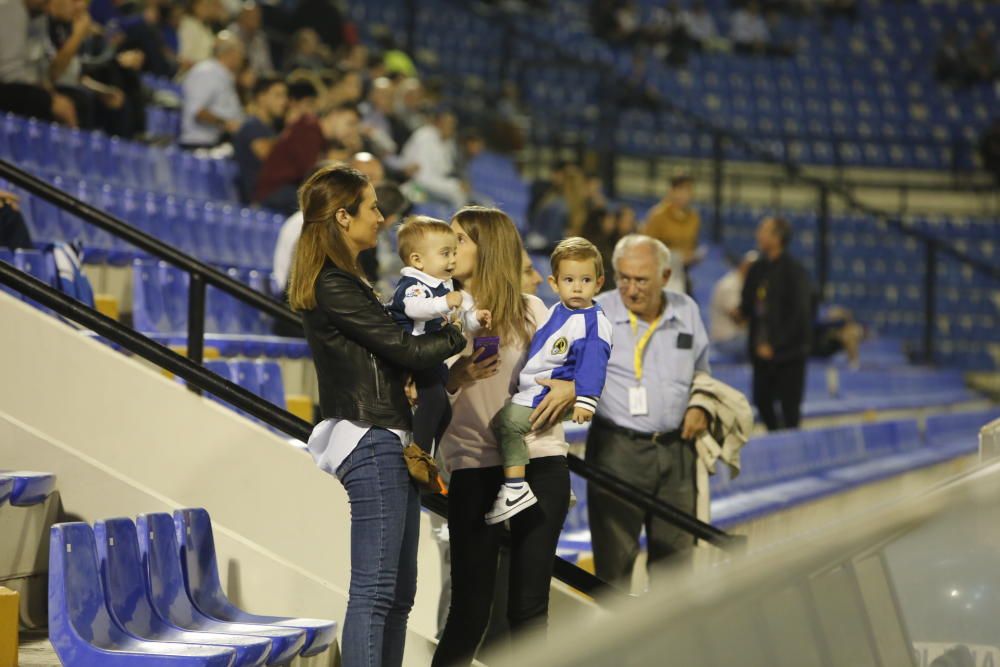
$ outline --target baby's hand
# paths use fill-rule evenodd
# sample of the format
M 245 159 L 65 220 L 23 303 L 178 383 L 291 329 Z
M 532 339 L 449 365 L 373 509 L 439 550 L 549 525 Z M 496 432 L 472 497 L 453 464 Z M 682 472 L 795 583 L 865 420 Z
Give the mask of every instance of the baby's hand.
M 575 407 L 573 413 L 572 420 L 574 423 L 581 424 L 590 422 L 593 416 L 593 413 L 581 407 Z
M 446 302 L 449 308 L 456 308 L 461 306 L 463 299 L 461 292 L 455 291 L 450 291 L 446 296 Z
M 491 325 L 491 311 L 483 309 L 475 312 L 476 319 L 477 319 L 481 327 L 489 329 Z

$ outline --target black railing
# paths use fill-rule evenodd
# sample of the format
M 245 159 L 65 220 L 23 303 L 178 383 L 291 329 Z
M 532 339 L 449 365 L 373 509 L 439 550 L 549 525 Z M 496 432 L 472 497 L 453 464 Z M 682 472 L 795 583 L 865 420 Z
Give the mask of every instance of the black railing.
M 91 309 L 12 266 L 0 262 L 0 281 L 40 304 L 184 379 L 193 391 L 207 391 L 248 414 L 302 441 L 308 440 L 312 425 L 233 383 L 207 370 L 201 365 L 205 328 L 205 285 L 211 285 L 270 315 L 298 325 L 300 318 L 284 305 L 234 280 L 217 269 L 197 260 L 120 220 L 69 195 L 6 161 L 0 160 L 0 177 L 155 256 L 173 264 L 190 274 L 187 358 L 183 357 L 140 333 Z M 746 539 L 730 535 L 634 488 L 625 482 L 570 455 L 569 464 L 573 471 L 592 482 L 606 488 L 654 515 L 721 549 L 740 553 L 745 547 Z M 557 557 L 555 575 L 563 582 L 589 594 L 610 589 L 607 583 Z M 442 497 L 424 496 L 424 506 L 446 517 L 447 505 Z

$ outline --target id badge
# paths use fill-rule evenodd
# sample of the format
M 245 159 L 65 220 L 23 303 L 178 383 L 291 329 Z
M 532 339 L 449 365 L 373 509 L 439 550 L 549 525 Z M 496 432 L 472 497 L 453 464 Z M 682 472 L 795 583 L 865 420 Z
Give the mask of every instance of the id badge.
M 629 388 L 629 408 L 631 416 L 643 416 L 648 414 L 648 409 L 646 388 L 641 386 L 639 387 L 633 387 Z

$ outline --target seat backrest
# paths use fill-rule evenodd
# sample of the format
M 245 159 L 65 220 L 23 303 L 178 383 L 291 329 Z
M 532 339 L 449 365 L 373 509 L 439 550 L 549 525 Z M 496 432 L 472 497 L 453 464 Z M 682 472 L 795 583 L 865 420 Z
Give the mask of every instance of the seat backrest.
M 918 425 L 915 420 L 896 420 L 863 425 L 862 428 L 865 452 L 869 456 L 881 456 L 911 451 L 920 447 L 922 443 Z
M 940 448 L 954 446 L 961 442 L 966 442 L 972 448 L 978 445 L 978 433 L 983 426 L 1000 416 L 1000 409 L 995 408 L 986 410 L 938 415 L 926 418 L 926 439 L 928 446 Z
M 13 491 L 14 483 L 14 479 L 10 477 L 6 477 L 0 474 L 0 506 L 7 502 Z
M 260 379 L 257 366 L 254 361 L 246 360 L 229 362 L 232 368 L 232 372 L 235 377 L 236 383 L 242 387 L 255 394 L 260 395 L 261 391 Z
M 276 405 L 282 409 L 286 409 L 286 400 L 281 368 L 280 364 L 275 361 L 267 361 L 257 360 L 256 365 L 258 373 L 260 385 L 260 395 L 266 400 Z
M 37 250 L 19 249 L 14 252 L 14 265 L 23 271 L 43 282 L 51 286 L 55 286 L 56 273 L 55 262 L 50 253 L 44 253 Z
M 114 518 L 95 522 L 94 528 L 95 540 L 102 579 L 112 616 L 124 627 L 135 635 L 142 637 L 161 631 L 165 625 L 152 609 L 147 592 L 147 580 L 139 550 L 135 525 L 130 518 Z
M 172 517 L 165 513 L 140 514 L 135 521 L 140 554 L 148 576 L 150 600 L 154 609 L 164 618 L 183 626 L 192 624 L 198 616 L 186 592 L 179 554 L 179 549 Z
M 133 263 L 133 321 L 135 329 L 145 332 L 166 332 L 163 294 L 161 289 L 158 263 L 154 260 L 135 259 Z
M 50 549 L 49 600 L 50 638 L 54 645 L 72 641 L 71 632 L 90 644 L 102 647 L 112 646 L 126 639 L 124 633 L 112 620 L 105 605 L 105 597 L 100 578 L 93 531 L 88 524 L 81 522 L 55 524 L 51 529 Z
M 210 609 L 220 606 L 227 606 L 218 572 L 217 558 L 210 515 L 207 511 L 201 508 L 187 508 L 174 511 L 174 521 L 180 547 L 181 561 L 184 569 L 188 590 L 198 606 L 203 609 Z

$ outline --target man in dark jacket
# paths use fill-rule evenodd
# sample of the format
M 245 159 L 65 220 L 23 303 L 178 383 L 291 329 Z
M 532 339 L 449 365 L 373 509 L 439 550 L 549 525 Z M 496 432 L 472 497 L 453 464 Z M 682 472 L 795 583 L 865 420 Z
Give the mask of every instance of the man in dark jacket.
M 805 382 L 806 363 L 811 346 L 811 290 L 809 276 L 801 264 L 787 253 L 792 233 L 789 222 L 780 218 L 767 218 L 760 223 L 756 235 L 761 257 L 749 270 L 742 292 L 740 311 L 749 322 L 749 344 L 754 373 L 753 384 L 754 400 L 761 418 L 769 430 L 798 427 Z M 774 408 L 777 402 L 780 406 L 780 419 Z

